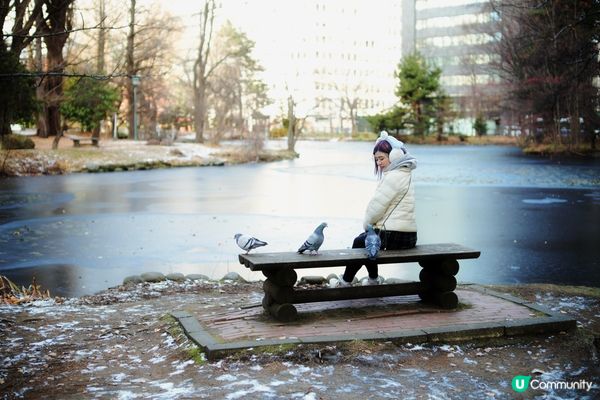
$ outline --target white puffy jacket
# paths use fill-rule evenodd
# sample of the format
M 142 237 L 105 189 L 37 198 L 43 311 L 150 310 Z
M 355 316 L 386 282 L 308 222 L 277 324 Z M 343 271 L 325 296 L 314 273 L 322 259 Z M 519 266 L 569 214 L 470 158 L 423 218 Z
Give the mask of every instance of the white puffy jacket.
M 411 181 L 411 170 L 407 168 L 398 168 L 391 171 L 384 172 L 382 180 L 380 181 L 374 194 L 367 207 L 363 224 L 363 228 L 367 230 L 367 224 L 372 224 L 374 228 L 383 229 L 385 224 L 386 231 L 417 232 L 417 227 L 415 217 L 415 206 L 414 185 Z

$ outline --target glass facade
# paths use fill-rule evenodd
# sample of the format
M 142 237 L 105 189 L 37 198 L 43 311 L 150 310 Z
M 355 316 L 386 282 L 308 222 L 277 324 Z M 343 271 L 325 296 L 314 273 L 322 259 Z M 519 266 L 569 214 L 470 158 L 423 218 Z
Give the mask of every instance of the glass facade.
M 413 6 L 414 39 L 412 48 L 404 46 L 404 52 L 417 50 L 432 64 L 442 69 L 441 83 L 446 93 L 453 98 L 453 102 L 462 117 L 459 121 L 460 127 L 453 129 L 462 133 L 473 134 L 472 122 L 478 114 L 494 120 L 496 111 L 490 105 L 500 83 L 499 78 L 489 66 L 500 58 L 493 52 L 493 43 L 500 38 L 498 33 L 494 31 L 494 26 L 499 17 L 491 8 L 488 0 L 414 0 L 404 2 L 404 7 Z M 412 22 L 405 19 L 404 24 Z

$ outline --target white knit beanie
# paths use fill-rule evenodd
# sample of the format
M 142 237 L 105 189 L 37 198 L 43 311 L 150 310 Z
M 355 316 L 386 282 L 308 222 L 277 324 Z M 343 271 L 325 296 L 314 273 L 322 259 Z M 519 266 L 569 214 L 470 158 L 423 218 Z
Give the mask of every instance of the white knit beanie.
M 403 142 L 390 135 L 384 130 L 380 132 L 380 137 L 377 139 L 376 144 L 385 139 L 391 145 L 392 149 L 389 155 L 389 161 L 393 161 L 402 157 L 408 152 Z

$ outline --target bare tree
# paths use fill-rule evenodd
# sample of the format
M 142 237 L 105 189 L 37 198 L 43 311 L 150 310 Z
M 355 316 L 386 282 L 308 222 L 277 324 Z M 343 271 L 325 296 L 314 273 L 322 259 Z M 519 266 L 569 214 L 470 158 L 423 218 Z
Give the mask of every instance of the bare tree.
M 135 120 L 136 106 L 134 98 L 136 88 L 133 86 L 138 83 L 134 81 L 134 77 L 137 73 L 135 62 L 134 52 L 136 32 L 135 17 L 136 19 L 136 0 L 130 0 L 129 19 L 129 32 L 127 38 L 126 61 L 126 73 L 129 78 L 129 82 L 127 84 L 127 97 L 129 101 L 128 108 L 128 117 L 129 139 L 134 139 L 137 121 Z
M 45 93 L 43 82 L 44 77 L 42 76 L 36 78 L 36 98 L 40 100 L 41 110 L 36 112 L 37 126 L 37 133 L 40 137 L 47 133 L 48 129 L 46 123 L 47 104 L 44 99 Z M 44 62 L 42 48 L 42 37 L 36 37 L 34 44 L 35 53 L 34 62 L 35 71 L 43 71 L 44 66 Z
M 225 65 L 220 68 L 219 73 L 214 76 L 209 85 L 210 93 L 207 97 L 210 103 L 210 107 L 214 116 L 212 124 L 213 128 L 209 138 L 210 144 L 218 144 L 223 138 L 226 132 L 242 125 L 243 117 L 239 114 L 243 111 L 240 109 L 241 91 L 242 91 L 238 67 L 234 65 Z
M 170 14 L 157 9 L 141 10 L 138 6 L 136 0 L 130 0 L 127 42 L 125 53 L 125 73 L 128 79 L 123 83 L 126 88 L 126 97 L 128 101 L 127 118 L 129 129 L 129 139 L 133 138 L 138 127 L 134 118 L 135 103 L 134 98 L 134 89 L 139 95 L 140 105 L 140 117 L 139 122 L 146 122 L 146 126 L 139 130 L 146 136 L 153 136 L 158 122 L 157 108 L 156 104 L 165 86 L 161 81 L 162 77 L 171 66 L 170 61 L 172 57 L 172 44 L 171 35 L 178 30 L 175 20 Z M 141 115 L 148 110 L 151 114 L 149 118 Z M 138 76 L 141 81 L 135 82 L 133 76 Z M 134 83 L 139 83 L 139 87 L 134 88 Z
M 552 0 L 543 2 L 507 0 L 493 0 L 492 5 L 501 18 L 499 25 L 502 39 L 498 43 L 497 51 L 501 60 L 496 64 L 497 70 L 510 88 L 509 100 L 516 115 L 533 138 L 558 143 L 564 140 L 560 132 L 560 120 L 566 117 L 570 120 L 571 132 L 567 140 L 572 144 L 576 144 L 581 140 L 579 122 L 581 117 L 586 116 L 590 133 L 594 126 L 600 126 L 598 115 L 596 111 L 599 95 L 592 79 L 599 74 L 598 52 L 600 3 L 575 0 Z
M 200 143 L 204 142 L 204 132 L 206 112 L 206 96 L 208 79 L 214 68 L 209 68 L 208 64 L 211 48 L 216 5 L 214 0 L 205 0 L 203 9 L 200 14 L 200 34 L 196 57 L 193 68 L 194 113 L 194 125 L 196 133 L 196 142 Z
M 3 33 L 9 31 L 8 35 L 3 34 L 3 39 L 0 43 L 0 51 L 4 52 L 8 51 L 17 56 L 32 42 L 35 36 L 31 33 L 33 28 L 35 34 L 35 24 L 43 12 L 43 7 L 45 0 L 29 0 L 0 0 L 0 27 Z M 5 25 L 7 20 L 13 22 L 11 30 L 5 30 Z
M 350 120 L 351 124 L 351 133 L 354 134 L 357 132 L 357 115 L 361 100 L 360 92 L 363 85 L 361 81 L 358 84 L 352 85 L 346 83 L 340 87 L 336 86 L 340 92 L 341 95 L 340 100 L 340 110 L 341 114 L 340 118 L 344 118 L 344 112 Z
M 21 77 L 8 76 L 13 73 L 19 68 L 24 69 L 19 62 L 21 52 L 35 39 L 36 27 L 35 22 L 40 19 L 43 11 L 43 0 L 0 0 L 0 27 L 3 34 L 0 43 L 0 73 L 7 76 L 0 77 L 0 80 L 10 81 L 5 86 L 3 81 L 3 93 L 0 93 L 0 137 L 11 133 L 10 125 L 15 117 L 20 112 L 14 108 L 26 105 L 23 103 L 31 103 L 31 99 L 24 99 L 32 89 L 29 82 Z M 19 96 L 15 96 L 15 93 L 9 93 L 8 86 L 12 86 Z M 22 90 L 27 86 L 31 90 Z M 12 26 L 8 27 L 11 22 Z
M 237 58 L 241 60 L 248 61 L 252 47 L 246 47 L 247 39 L 230 42 L 227 46 L 217 53 L 213 54 L 212 44 L 216 9 L 216 4 L 214 0 L 205 0 L 203 8 L 200 14 L 200 27 L 199 41 L 192 69 L 192 85 L 194 96 L 194 125 L 196 133 L 196 142 L 201 143 L 205 141 L 204 132 L 207 122 L 207 96 L 211 77 L 220 66 L 228 60 Z
M 288 131 L 287 140 L 288 148 L 287 148 L 289 152 L 296 153 L 295 148 L 296 143 L 300 136 L 304 128 L 305 123 L 311 112 L 319 106 L 316 104 L 302 116 L 303 117 L 298 116 L 298 111 L 296 109 L 296 103 L 292 95 L 290 94 L 287 100 L 287 115 Z
M 214 50 L 211 56 L 211 65 L 216 65 L 207 83 L 207 104 L 206 108 L 212 118 L 205 123 L 211 128 L 207 140 L 216 145 L 228 131 L 240 137 L 244 137 L 247 133 L 247 120 L 252 116 L 250 106 L 256 106 L 266 95 L 261 89 L 266 91 L 266 86 L 260 86 L 254 75 L 263 69 L 252 56 L 254 45 L 253 41 L 227 21 L 215 36 L 214 41 Z M 246 105 L 246 97 L 253 97 L 253 101 Z
M 290 95 L 287 101 L 287 110 L 288 132 L 287 137 L 288 151 L 295 152 L 295 145 L 299 135 L 299 131 L 294 109 L 295 105 L 294 98 Z
M 107 34 L 106 23 L 107 16 L 106 11 L 106 0 L 98 0 L 97 10 L 98 14 L 98 23 L 97 46 L 97 65 L 96 69 L 99 74 L 105 73 L 106 59 L 105 51 L 106 47 L 106 38 Z
M 62 134 L 62 126 L 60 114 L 60 104 L 62 100 L 65 63 L 63 49 L 72 28 L 72 6 L 75 0 L 45 0 L 45 7 L 47 15 L 42 19 L 38 19 L 37 23 L 39 31 L 44 35 L 43 38 L 47 51 L 46 59 L 47 71 L 51 73 L 43 80 L 45 107 L 45 122 L 44 131 L 39 131 L 40 136 L 47 137 L 51 135 L 55 135 L 52 148 L 56 148 Z

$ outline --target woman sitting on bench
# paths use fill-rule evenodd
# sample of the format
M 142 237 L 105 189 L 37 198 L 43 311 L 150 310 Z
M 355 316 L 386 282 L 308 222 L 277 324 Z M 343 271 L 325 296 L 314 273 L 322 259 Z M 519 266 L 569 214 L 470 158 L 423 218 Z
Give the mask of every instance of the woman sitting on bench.
M 375 173 L 380 180 L 376 190 L 366 209 L 363 226 L 366 231 L 368 225 L 372 225 L 382 240 L 381 249 L 390 250 L 408 249 L 416 246 L 417 238 L 417 229 L 415 217 L 415 199 L 411 173 L 417 166 L 416 158 L 410 155 L 402 142 L 382 131 L 376 142 L 373 152 L 375 165 Z M 342 278 L 330 282 L 331 287 L 351 285 L 357 272 L 363 266 L 360 264 L 347 265 Z M 367 284 L 379 284 L 382 280 L 378 274 L 378 266 L 376 261 L 367 260 L 365 264 L 369 276 Z M 352 248 L 365 248 L 365 239 L 368 232 L 364 232 L 354 239 Z

